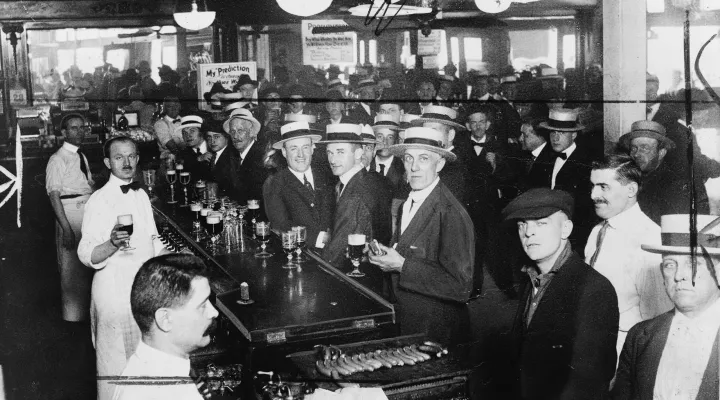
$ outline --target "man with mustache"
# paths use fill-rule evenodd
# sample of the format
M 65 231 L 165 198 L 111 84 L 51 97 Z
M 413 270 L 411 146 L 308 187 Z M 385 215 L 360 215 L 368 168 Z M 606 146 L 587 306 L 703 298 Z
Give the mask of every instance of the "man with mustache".
M 691 251 L 690 214 L 662 215 L 661 223 L 662 243 L 642 246 L 645 251 L 662 255 L 661 269 L 666 291 L 675 308 L 655 318 L 638 323 L 629 332 L 620 356 L 615 385 L 612 392 L 614 399 L 717 399 L 719 395 L 718 380 L 718 334 L 720 330 L 720 291 L 717 266 L 720 262 L 720 248 L 716 239 L 720 233 L 718 216 L 697 215 L 696 275 L 692 269 Z
M 139 328 L 132 318 L 130 307 L 130 292 L 135 275 L 142 264 L 152 257 L 168 252 L 159 239 L 151 205 L 148 196 L 134 179 L 139 158 L 137 146 L 131 138 L 120 136 L 107 141 L 103 148 L 105 165 L 111 172 L 108 182 L 91 196 L 86 204 L 82 227 L 82 237 L 77 250 L 80 261 L 87 266 L 96 270 L 92 281 L 90 315 L 93 343 L 96 350 L 96 361 L 98 380 L 98 399 L 105 400 L 112 398 L 113 388 L 109 379 L 121 373 L 140 338 Z M 130 235 L 117 222 L 118 216 L 132 214 L 133 228 L 131 243 L 133 248 L 126 251 L 120 249 L 124 242 L 130 239 Z
M 610 155 L 602 162 L 593 163 L 590 179 L 592 186 L 591 197 L 597 214 L 603 221 L 594 227 L 585 248 L 585 262 L 608 279 L 613 285 L 617 293 L 620 317 L 618 337 L 616 349 L 619 355 L 628 331 L 638 322 L 652 318 L 671 309 L 672 305 L 662 287 L 662 276 L 657 266 L 661 263 L 661 257 L 641 250 L 641 244 L 660 244 L 660 228 L 642 210 L 636 198 L 641 187 L 642 173 L 628 155 Z
M 607 399 L 610 382 L 615 371 L 616 355 L 615 349 L 618 326 L 618 300 L 611 283 L 598 272 L 588 266 L 571 248 L 569 238 L 573 228 L 572 218 L 574 203 L 572 196 L 567 192 L 545 188 L 534 188 L 512 200 L 502 211 L 505 220 L 516 222 L 522 248 L 533 263 L 523 268 L 529 279 L 521 290 L 521 295 L 512 332 L 517 351 L 512 354 L 517 373 L 517 398 L 542 400 L 549 399 Z
M 210 272 L 200 258 L 191 255 L 175 254 L 152 258 L 144 263 L 138 272 L 133 283 L 130 300 L 133 316 L 142 333 L 142 338 L 121 375 L 128 378 L 117 382 L 113 400 L 153 399 L 200 400 L 204 398 L 201 385 L 194 384 L 189 378 L 197 378 L 191 371 L 190 353 L 211 343 L 210 335 L 215 329 L 218 312 L 210 301 L 211 291 L 209 279 Z

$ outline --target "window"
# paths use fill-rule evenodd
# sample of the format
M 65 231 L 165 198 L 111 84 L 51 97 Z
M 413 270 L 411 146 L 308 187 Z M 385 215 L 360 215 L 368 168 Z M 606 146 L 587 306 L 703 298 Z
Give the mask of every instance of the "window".
M 564 68 L 575 68 L 576 64 L 576 52 L 575 45 L 576 47 L 575 39 L 575 35 L 563 35 L 563 60 Z
M 369 40 L 368 53 L 369 62 L 374 65 L 377 65 L 377 41 L 373 39 L 374 40 Z
M 478 71 L 484 68 L 483 61 L 482 42 L 482 38 L 466 37 L 463 39 L 464 45 L 464 52 L 468 70 L 473 70 L 473 69 Z

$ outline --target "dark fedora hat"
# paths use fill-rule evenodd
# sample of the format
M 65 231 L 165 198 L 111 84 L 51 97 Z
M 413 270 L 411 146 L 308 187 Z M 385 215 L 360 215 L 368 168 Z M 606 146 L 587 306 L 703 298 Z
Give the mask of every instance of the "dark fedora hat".
M 249 84 L 255 87 L 257 87 L 257 81 L 251 79 L 249 75 L 245 74 L 241 74 L 237 82 L 233 87 L 234 90 L 237 90 L 244 85 Z

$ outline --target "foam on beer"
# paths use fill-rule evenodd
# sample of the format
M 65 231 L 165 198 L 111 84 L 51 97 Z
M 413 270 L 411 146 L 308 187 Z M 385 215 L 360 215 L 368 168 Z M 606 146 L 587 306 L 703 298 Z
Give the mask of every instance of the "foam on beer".
M 207 216 L 208 214 L 211 210 L 208 208 L 202 208 L 200 211 L 200 215 L 203 216 Z
M 175 168 L 176 170 L 180 170 L 180 171 L 184 170 L 184 168 L 183 164 L 176 164 Z
M 174 175 L 176 174 L 176 170 L 167 170 L 166 173 L 168 175 Z
M 207 218 L 207 224 L 218 224 L 220 221 L 220 217 L 216 215 L 208 215 Z
M 259 209 L 259 201 L 257 200 L 248 200 L 247 202 L 249 210 L 250 209 Z
M 190 206 L 190 210 L 194 212 L 201 211 L 202 209 L 202 205 L 197 203 L 192 203 Z
M 133 219 L 131 214 L 127 214 L 129 215 L 122 215 L 118 216 L 118 223 L 123 226 L 132 225 L 133 225 Z
M 181 171 L 180 176 L 188 176 L 191 174 L 188 172 L 182 172 Z
M 348 243 L 350 246 L 354 246 L 365 245 L 366 237 L 366 235 L 362 234 L 351 234 L 349 235 L 348 236 Z

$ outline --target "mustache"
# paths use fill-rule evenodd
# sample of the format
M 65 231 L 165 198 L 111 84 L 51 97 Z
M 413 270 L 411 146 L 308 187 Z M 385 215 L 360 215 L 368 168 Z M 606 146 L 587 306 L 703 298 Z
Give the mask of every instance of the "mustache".
M 217 330 L 217 326 L 218 324 L 216 319 L 214 317 L 213 319 L 209 326 L 208 326 L 203 334 L 203 336 L 208 336 L 212 334 Z
M 593 199 L 593 203 L 597 205 L 598 204 L 608 204 L 607 200 L 603 199 Z

